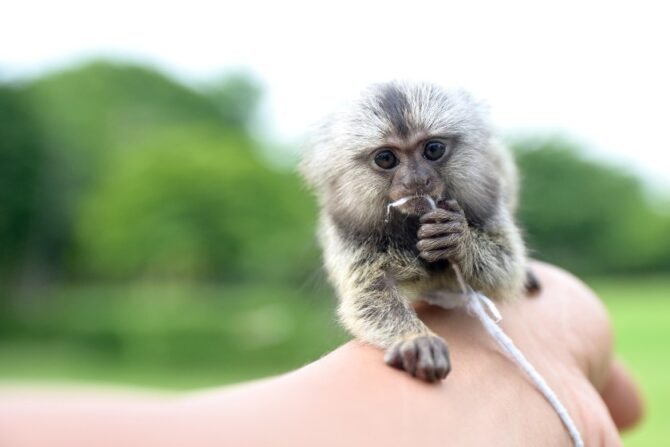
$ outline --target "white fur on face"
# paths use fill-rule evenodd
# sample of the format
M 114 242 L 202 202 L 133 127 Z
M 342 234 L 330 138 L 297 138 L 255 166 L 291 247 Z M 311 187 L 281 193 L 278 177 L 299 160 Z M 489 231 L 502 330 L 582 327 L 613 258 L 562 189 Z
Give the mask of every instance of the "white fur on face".
M 491 185 L 485 181 L 473 183 L 472 179 L 482 177 L 485 173 L 477 171 L 489 169 L 491 164 L 487 153 L 491 132 L 486 109 L 464 90 L 445 90 L 433 84 L 423 83 L 393 82 L 371 86 L 347 107 L 334 112 L 317 128 L 306 151 L 300 168 L 307 181 L 315 190 L 323 207 L 335 206 L 364 221 L 377 222 L 382 218 L 388 201 L 389 179 L 374 171 L 369 161 L 373 150 L 389 145 L 389 140 L 410 141 L 418 135 L 431 136 L 457 136 L 458 146 L 443 174 L 447 185 L 453 189 L 452 193 L 463 200 L 472 201 L 476 206 L 491 194 Z

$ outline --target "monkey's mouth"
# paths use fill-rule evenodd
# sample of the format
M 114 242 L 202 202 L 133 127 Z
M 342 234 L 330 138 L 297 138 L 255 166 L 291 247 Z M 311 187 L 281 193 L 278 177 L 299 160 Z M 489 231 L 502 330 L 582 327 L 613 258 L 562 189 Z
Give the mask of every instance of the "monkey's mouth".
M 436 207 L 436 203 L 434 199 L 427 195 L 420 195 L 418 196 L 406 196 L 388 204 L 387 207 L 387 218 L 391 211 L 391 208 L 395 208 L 403 214 L 419 216 L 422 215 Z

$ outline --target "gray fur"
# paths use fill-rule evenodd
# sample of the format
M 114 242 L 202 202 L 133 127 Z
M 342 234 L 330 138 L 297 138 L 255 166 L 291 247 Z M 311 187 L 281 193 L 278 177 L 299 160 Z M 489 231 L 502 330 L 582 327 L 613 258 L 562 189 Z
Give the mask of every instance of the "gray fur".
M 409 115 L 411 106 L 403 90 L 392 84 L 387 84 L 380 87 L 377 96 L 377 107 L 372 109 L 373 113 L 380 114 L 387 120 L 396 134 L 402 137 L 407 137 L 410 131 L 409 124 Z
M 325 266 L 340 298 L 339 314 L 344 325 L 358 338 L 400 354 L 399 343 L 412 352 L 425 352 L 411 341 L 433 337 L 430 330 L 421 323 L 409 303 L 434 289 L 455 290 L 457 286 L 449 262 L 457 262 L 469 284 L 496 299 L 514 298 L 522 293 L 525 269 L 525 249 L 512 217 L 516 205 L 517 179 L 510 152 L 494 139 L 486 109 L 469 94 L 461 90 L 446 90 L 429 83 L 392 82 L 372 86 L 350 105 L 333 114 L 318 127 L 302 161 L 301 171 L 316 193 L 322 210 L 319 235 L 324 249 Z M 450 199 L 449 205 L 418 217 L 393 211 L 389 222 L 385 221 L 386 206 L 391 200 L 392 175 L 374 168 L 369 160 L 376 149 L 392 146 L 415 147 L 423 138 L 446 138 L 452 145 L 448 157 L 430 167 L 441 182 L 441 198 Z M 417 373 L 423 377 L 434 377 L 434 371 Z M 430 236 L 419 240 L 419 230 Z M 445 359 L 439 358 L 432 363 L 443 364 Z M 399 359 L 393 358 L 388 363 L 397 364 Z

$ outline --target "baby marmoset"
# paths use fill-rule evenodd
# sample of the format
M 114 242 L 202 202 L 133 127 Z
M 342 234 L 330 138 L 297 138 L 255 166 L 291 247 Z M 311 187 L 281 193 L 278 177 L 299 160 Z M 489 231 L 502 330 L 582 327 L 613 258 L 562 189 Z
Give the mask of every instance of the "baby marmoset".
M 301 164 L 302 173 L 316 192 L 321 209 L 319 236 L 324 251 L 325 265 L 339 299 L 339 315 L 344 326 L 358 339 L 386 349 L 386 362 L 424 380 L 433 381 L 446 377 L 450 369 L 447 344 L 419 320 L 410 302 L 440 291 L 460 291 L 450 262 L 457 263 L 465 279 L 472 287 L 499 301 L 522 295 L 526 278 L 526 258 L 524 244 L 512 216 L 516 204 L 517 176 L 510 152 L 494 138 L 485 108 L 463 90 L 446 90 L 432 84 L 393 82 L 371 86 L 352 104 L 329 117 L 317 130 Z M 429 196 L 439 205 L 433 210 L 423 198 L 413 199 L 387 212 L 387 204 L 408 196 Z

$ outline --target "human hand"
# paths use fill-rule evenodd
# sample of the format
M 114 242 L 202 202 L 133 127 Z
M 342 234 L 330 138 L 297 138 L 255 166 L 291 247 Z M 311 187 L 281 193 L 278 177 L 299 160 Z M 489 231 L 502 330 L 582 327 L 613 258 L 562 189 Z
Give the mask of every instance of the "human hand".
M 570 446 L 570 439 L 554 410 L 519 369 L 486 334 L 478 321 L 461 310 L 449 311 L 422 304 L 417 309 L 420 316 L 435 333 L 449 341 L 453 370 L 444 382 L 425 384 L 380 363 L 381 351 L 357 342 L 351 342 L 323 358 L 289 375 L 240 389 L 233 395 L 222 391 L 220 404 L 225 402 L 225 416 L 235 418 L 234 428 L 226 431 L 226 437 L 241 445 L 338 445 L 403 446 L 408 444 L 426 446 Z M 501 304 L 499 308 L 504 317 L 502 327 L 558 395 L 577 425 L 587 446 L 621 446 L 618 431 L 634 424 L 641 416 L 641 402 L 632 380 L 619 363 L 612 361 L 612 335 L 607 313 L 597 298 L 579 281 L 565 272 L 544 264 L 535 263 L 533 267 L 543 284 L 543 291 L 534 297 Z M 264 421 L 262 435 L 251 431 L 257 420 Z
M 0 393 L 0 439 L 5 447 L 141 445 L 145 447 L 244 445 L 253 446 L 422 446 L 570 446 L 570 438 L 554 411 L 513 362 L 502 353 L 476 320 L 461 310 L 448 311 L 424 305 L 418 307 L 419 315 L 436 334 L 449 340 L 453 369 L 446 381 L 429 384 L 383 364 L 381 350 L 353 341 L 299 370 L 275 378 L 168 399 L 138 395 L 72 394 L 52 397 L 39 393 Z M 542 263 L 532 265 L 544 287 L 538 296 L 499 305 L 504 318 L 501 326 L 558 395 L 577 425 L 587 446 L 621 446 L 617 430 L 632 426 L 641 418 L 642 404 L 631 378 L 619 362 L 612 360 L 612 336 L 607 314 L 597 298 L 583 284 L 567 273 Z

